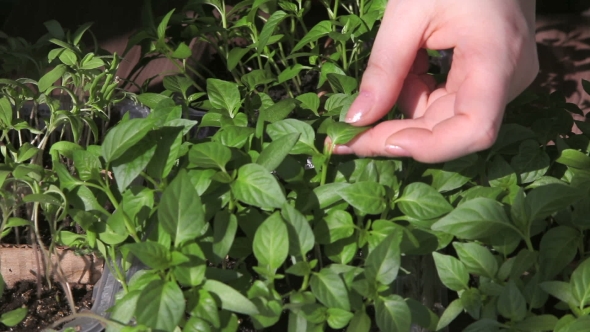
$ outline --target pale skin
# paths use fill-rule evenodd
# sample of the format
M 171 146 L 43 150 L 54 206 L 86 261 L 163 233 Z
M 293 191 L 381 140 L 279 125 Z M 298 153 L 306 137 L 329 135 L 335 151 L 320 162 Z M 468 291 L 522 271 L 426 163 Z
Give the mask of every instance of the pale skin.
M 367 68 L 363 76 L 358 96 L 348 111 L 346 121 L 356 126 L 371 125 L 387 114 L 396 102 L 404 115 L 405 119 L 381 122 L 346 145 L 336 146 L 333 153 L 366 156 L 407 157 L 426 163 L 436 163 L 450 160 L 488 148 L 495 142 L 506 104 L 527 88 L 537 75 L 538 61 L 535 40 L 535 0 L 389 0 L 382 23 L 374 44 Z M 453 61 L 446 83 L 437 86 L 432 76 L 427 74 L 428 58 L 425 49 L 454 49 Z

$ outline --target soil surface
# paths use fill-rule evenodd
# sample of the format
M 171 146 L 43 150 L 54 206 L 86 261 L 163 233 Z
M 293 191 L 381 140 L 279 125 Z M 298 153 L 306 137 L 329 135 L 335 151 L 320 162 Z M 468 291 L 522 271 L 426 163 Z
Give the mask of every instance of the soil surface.
M 33 282 L 19 282 L 13 288 L 5 290 L 0 299 L 0 313 L 4 313 L 25 306 L 28 308 L 28 315 L 20 324 L 14 327 L 10 327 L 0 324 L 0 331 L 5 332 L 36 332 L 48 327 L 54 322 L 71 314 L 66 297 L 61 287 L 58 283 L 52 283 L 51 287 L 44 285 L 41 291 L 41 297 L 37 298 L 37 284 Z M 92 303 L 92 286 L 78 288 L 72 288 L 72 291 L 77 311 L 90 310 Z

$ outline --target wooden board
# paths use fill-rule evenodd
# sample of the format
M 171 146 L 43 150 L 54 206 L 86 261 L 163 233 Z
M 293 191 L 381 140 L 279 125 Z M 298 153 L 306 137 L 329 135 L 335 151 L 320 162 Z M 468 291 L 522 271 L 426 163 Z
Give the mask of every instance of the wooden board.
M 41 252 L 26 245 L 16 246 L 8 246 L 4 245 L 0 247 L 0 271 L 8 288 L 13 287 L 18 281 L 25 280 L 30 280 L 35 281 L 39 273 L 38 268 L 37 261 L 40 262 L 41 270 L 40 275 L 44 277 L 44 268 L 46 260 Z M 95 284 L 101 276 L 103 268 L 103 260 L 93 255 L 77 255 L 74 250 L 68 249 L 55 249 L 55 255 L 51 255 L 51 274 L 54 280 L 59 280 L 56 276 L 55 269 L 59 267 L 68 282 L 74 284 Z

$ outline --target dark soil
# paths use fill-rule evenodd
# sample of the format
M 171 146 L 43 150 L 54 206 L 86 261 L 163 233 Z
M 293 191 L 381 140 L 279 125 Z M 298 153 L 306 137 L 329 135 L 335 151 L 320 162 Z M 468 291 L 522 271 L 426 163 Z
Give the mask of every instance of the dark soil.
M 5 290 L 0 299 L 0 313 L 4 313 L 25 306 L 28 308 L 28 315 L 20 324 L 14 327 L 7 327 L 0 323 L 0 331 L 5 332 L 13 331 L 18 332 L 36 332 L 48 327 L 54 322 L 71 314 L 66 297 L 60 285 L 56 283 L 52 283 L 51 289 L 47 285 L 42 286 L 41 297 L 37 298 L 37 283 L 26 281 L 17 283 L 13 288 Z M 77 311 L 88 310 L 92 307 L 92 286 L 78 288 L 73 288 L 72 291 L 74 298 Z

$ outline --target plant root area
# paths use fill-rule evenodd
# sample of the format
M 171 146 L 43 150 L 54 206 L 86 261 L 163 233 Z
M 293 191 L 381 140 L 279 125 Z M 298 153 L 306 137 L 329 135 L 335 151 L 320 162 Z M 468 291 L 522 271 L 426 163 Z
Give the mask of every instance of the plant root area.
M 52 283 L 51 287 L 45 285 L 41 286 L 41 297 L 37 295 L 37 282 L 23 281 L 17 283 L 14 287 L 5 290 L 0 300 L 0 313 L 7 312 L 25 306 L 28 308 L 28 313 L 25 319 L 19 324 L 13 327 L 7 327 L 0 323 L 0 331 L 5 332 L 37 332 L 48 327 L 57 320 L 72 314 L 65 294 L 59 283 Z M 72 287 L 72 292 L 74 299 L 76 311 L 90 310 L 92 303 L 92 285 L 78 287 Z

